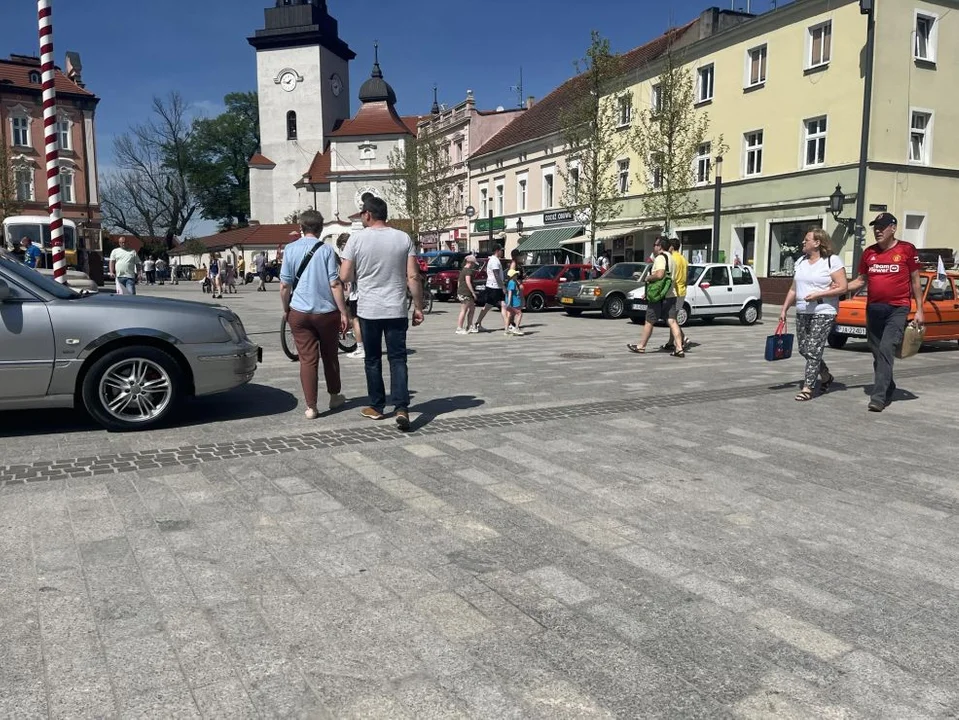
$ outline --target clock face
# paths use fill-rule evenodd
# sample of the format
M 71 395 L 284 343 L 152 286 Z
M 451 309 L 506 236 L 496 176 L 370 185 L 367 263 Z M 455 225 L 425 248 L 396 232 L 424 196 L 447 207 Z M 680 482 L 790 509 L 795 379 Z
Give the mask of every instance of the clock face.
M 280 77 L 280 85 L 285 91 L 290 92 L 295 89 L 297 82 L 297 76 L 292 72 L 287 71 Z
M 343 84 L 341 79 L 338 74 L 333 74 L 330 79 L 330 84 L 331 90 L 335 96 L 339 96 L 343 88 Z

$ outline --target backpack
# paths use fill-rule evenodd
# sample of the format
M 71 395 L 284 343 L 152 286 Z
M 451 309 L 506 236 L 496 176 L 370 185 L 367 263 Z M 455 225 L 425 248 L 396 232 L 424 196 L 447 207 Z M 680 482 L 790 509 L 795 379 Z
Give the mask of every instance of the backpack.
M 646 284 L 646 300 L 649 302 L 658 302 L 665 299 L 673 284 L 673 280 L 669 268 L 669 257 L 664 253 L 663 256 L 666 262 L 666 267 L 664 276 L 657 280 L 649 280 Z

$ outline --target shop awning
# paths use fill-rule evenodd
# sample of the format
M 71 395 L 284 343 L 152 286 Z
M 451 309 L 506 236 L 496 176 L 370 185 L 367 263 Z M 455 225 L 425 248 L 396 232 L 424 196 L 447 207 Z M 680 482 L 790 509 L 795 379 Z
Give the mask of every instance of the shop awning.
M 647 225 L 635 227 L 612 229 L 602 229 L 597 231 L 596 235 L 596 239 L 602 241 L 607 241 L 613 239 L 639 233 L 650 230 L 661 230 L 661 226 L 654 226 Z
M 544 252 L 552 250 L 559 250 L 565 242 L 582 233 L 584 228 L 580 225 L 569 227 L 551 228 L 535 231 L 522 242 L 517 248 L 521 253 L 534 252 Z

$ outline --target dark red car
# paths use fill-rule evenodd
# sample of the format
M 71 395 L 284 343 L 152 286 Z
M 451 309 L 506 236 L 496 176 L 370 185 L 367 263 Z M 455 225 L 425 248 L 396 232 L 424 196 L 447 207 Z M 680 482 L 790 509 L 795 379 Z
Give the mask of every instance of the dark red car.
M 431 262 L 431 271 L 428 277 L 428 287 L 436 300 L 440 302 L 445 302 L 456 297 L 459 275 L 465 255 L 461 258 L 456 258 L 448 262 L 446 267 L 439 269 L 434 268 Z M 486 273 L 485 268 L 489 255 L 478 257 L 475 272 L 473 276 L 474 287 L 485 287 Z
M 526 309 L 532 312 L 539 312 L 549 307 L 557 305 L 556 298 L 561 283 L 581 281 L 590 278 L 591 265 L 585 264 L 573 264 L 561 265 L 557 264 L 541 266 L 530 274 L 522 283 L 522 288 Z

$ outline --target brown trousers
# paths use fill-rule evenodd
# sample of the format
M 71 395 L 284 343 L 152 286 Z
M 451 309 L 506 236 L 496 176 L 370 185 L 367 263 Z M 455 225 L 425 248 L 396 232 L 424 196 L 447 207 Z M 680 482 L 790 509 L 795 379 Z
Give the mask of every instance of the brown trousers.
M 341 393 L 341 386 L 338 349 L 340 313 L 336 311 L 324 314 L 309 314 L 290 309 L 288 317 L 288 322 L 292 332 L 299 356 L 301 384 L 308 408 L 317 408 L 318 378 L 318 366 L 321 358 L 327 390 L 331 394 Z

